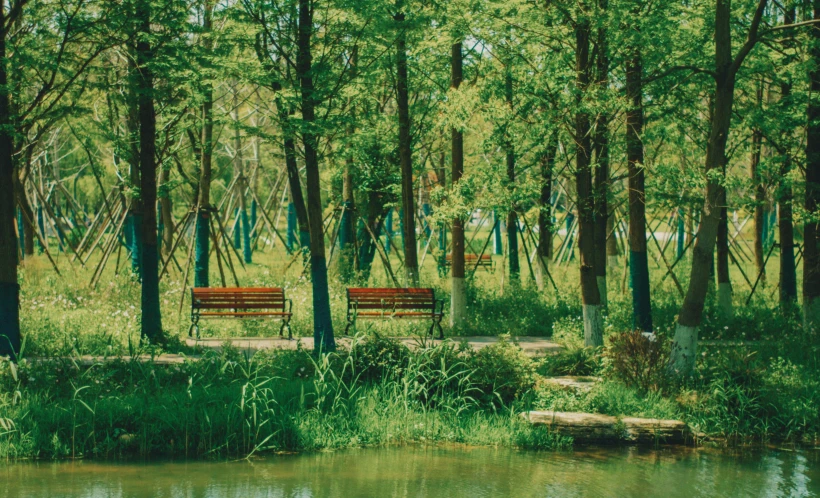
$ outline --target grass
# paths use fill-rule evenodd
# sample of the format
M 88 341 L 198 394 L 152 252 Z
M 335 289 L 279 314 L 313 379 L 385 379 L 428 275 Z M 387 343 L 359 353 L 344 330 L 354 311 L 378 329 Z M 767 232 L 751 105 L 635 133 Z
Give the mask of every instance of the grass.
M 820 429 L 820 386 L 818 382 L 818 340 L 805 334 L 797 317 L 778 312 L 772 286 L 761 288 L 746 307 L 744 281 L 736 282 L 735 316 L 727 320 L 718 313 L 713 299 L 708 300 L 699 337 L 716 342 L 702 346 L 695 376 L 679 384 L 668 379 L 651 388 L 633 385 L 615 370 L 611 338 L 631 329 L 631 300 L 619 267 L 610 272 L 606 325 L 607 347 L 603 352 L 583 348 L 577 263 L 551 267 L 558 290 L 537 291 L 523 264 L 521 282 L 512 286 L 497 265 L 495 272 L 479 271 L 468 287 L 469 324 L 461 330 L 444 330 L 456 343 L 413 351 L 384 337 L 425 333 L 427 326 L 418 323 L 368 322 L 355 331 L 365 339 L 350 350 L 317 359 L 304 351 L 262 351 L 250 358 L 228 347 L 219 352 L 198 350 L 176 341 L 169 351 L 201 355 L 203 359 L 165 367 L 116 358 L 146 351 L 139 346 L 139 285 L 125 266 L 116 274 L 111 264 L 95 289 L 88 286 L 95 258 L 83 269 L 58 256 L 62 277 L 55 275 L 42 255 L 27 259 L 21 269 L 23 327 L 26 359 L 16 368 L 0 362 L 0 458 L 118 457 L 123 455 L 234 458 L 272 451 L 300 451 L 409 442 L 451 442 L 543 448 L 566 447 L 570 442 L 523 423 L 517 413 L 530 409 L 585 411 L 613 415 L 683 419 L 711 440 L 732 444 L 778 440 L 815 443 Z M 275 251 L 255 252 L 255 263 L 237 271 L 243 286 L 283 286 L 294 301 L 294 334 L 308 338 L 312 331 L 310 287 L 298 262 L 288 268 L 289 258 Z M 533 360 L 507 341 L 475 353 L 457 345 L 459 335 L 547 336 L 565 346 L 563 353 Z M 161 283 L 163 324 L 171 337 L 184 338 L 188 328 L 188 307 L 180 274 L 173 270 Z M 662 338 L 672 332 L 681 299 L 675 286 L 658 268 L 651 268 L 654 327 Z M 203 321 L 203 337 L 273 336 L 277 323 L 246 321 Z M 587 392 L 568 391 L 543 382 L 543 376 L 580 375 L 604 378 Z M 344 328 L 344 287 L 331 269 L 331 308 L 337 334 Z M 438 276 L 433 258 L 428 258 L 422 271 L 423 284 L 435 287 L 439 298 L 449 299 L 449 280 Z M 82 354 L 105 355 L 115 360 L 88 367 L 78 360 Z M 377 261 L 369 286 L 388 285 Z M 685 259 L 675 271 L 681 279 L 689 272 Z M 777 269 L 776 254 L 769 261 L 770 274 Z M 742 341 L 731 347 L 719 341 Z

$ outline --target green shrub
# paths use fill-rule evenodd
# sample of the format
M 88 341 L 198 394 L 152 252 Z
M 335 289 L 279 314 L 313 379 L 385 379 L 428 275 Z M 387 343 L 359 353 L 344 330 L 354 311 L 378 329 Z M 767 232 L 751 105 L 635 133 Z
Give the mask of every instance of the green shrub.
M 670 353 L 669 342 L 664 334 L 656 334 L 651 340 L 638 330 L 611 335 L 604 353 L 605 365 L 605 373 L 629 386 L 638 388 L 644 391 L 659 391 L 668 384 L 669 378 L 667 372 L 667 367 Z
M 468 353 L 467 367 L 473 370 L 472 381 L 482 394 L 485 401 L 495 398 L 503 404 L 508 404 L 532 389 L 535 384 L 536 365 L 531 358 L 524 354 L 518 345 L 509 342 L 502 335 L 498 342 Z

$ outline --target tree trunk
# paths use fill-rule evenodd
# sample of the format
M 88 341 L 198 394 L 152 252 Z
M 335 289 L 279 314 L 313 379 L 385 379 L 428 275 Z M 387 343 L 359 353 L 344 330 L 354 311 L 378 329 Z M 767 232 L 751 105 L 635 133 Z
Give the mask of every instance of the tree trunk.
M 317 151 L 318 137 L 314 129 L 316 98 L 311 69 L 312 64 L 311 41 L 313 26 L 313 14 L 310 0 L 299 0 L 299 20 L 297 66 L 297 72 L 300 84 L 302 118 L 305 124 L 302 134 L 305 157 L 308 214 L 310 230 L 310 257 L 313 297 L 314 339 L 314 351 L 331 352 L 335 350 L 335 343 L 330 308 L 322 210 L 321 189 Z
M 629 216 L 628 238 L 629 250 L 629 267 L 632 289 L 633 329 L 651 333 L 653 330 L 647 250 L 645 188 L 644 149 L 642 140 L 643 124 L 642 54 L 639 46 L 635 45 L 630 48 L 630 56 L 626 65 L 626 92 L 629 108 L 626 114 L 626 145 L 628 172 L 628 194 Z
M 200 171 L 198 204 L 196 208 L 194 287 L 209 287 L 210 222 L 210 217 L 213 212 L 210 201 L 210 192 L 212 172 L 213 140 L 213 89 L 210 83 L 206 81 L 203 93 L 202 116 L 202 132 L 200 152 Z M 203 32 L 207 34 L 212 30 L 212 16 L 213 4 L 211 0 L 206 0 L 205 4 L 203 24 Z M 204 40 L 206 51 L 210 53 L 214 47 L 211 36 L 205 36 Z
M 794 251 L 794 232 L 792 211 L 793 193 L 790 182 L 781 181 L 777 192 L 778 212 L 779 216 L 778 224 L 780 251 L 780 274 L 779 301 L 782 312 L 791 313 L 794 309 L 797 299 L 796 265 Z M 791 82 L 783 82 L 781 86 L 781 100 L 785 107 L 791 105 Z M 780 177 L 784 179 L 789 175 L 792 163 L 791 158 L 791 151 L 788 149 L 780 170 Z M 785 22 L 789 24 L 793 23 L 795 18 L 793 6 L 788 12 Z
M 518 246 L 518 222 L 516 210 L 517 206 L 512 205 L 508 214 L 506 226 L 508 246 L 508 259 L 510 278 L 510 282 L 517 283 L 520 278 L 520 264 Z M 506 164 L 507 176 L 509 183 L 509 188 L 514 189 L 516 177 L 515 174 L 515 149 L 511 133 L 511 123 L 508 122 L 506 152 Z M 505 96 L 507 104 L 510 108 L 512 115 L 513 103 L 513 87 L 512 70 L 508 65 L 505 77 Z
M 352 153 L 347 156 L 343 177 L 342 198 L 343 209 L 339 231 L 339 251 L 338 265 L 340 278 L 344 282 L 348 282 L 352 279 L 356 256 L 355 249 L 357 245 L 355 229 L 356 209 L 353 188 L 353 179 L 352 172 L 355 164 Z M 350 62 L 350 77 L 353 81 L 357 76 L 358 54 L 358 46 L 353 46 Z M 352 140 L 356 131 L 355 124 L 356 115 L 355 106 L 351 105 L 351 124 L 347 130 L 348 139 Z M 352 144 L 348 143 L 348 148 L 352 151 Z
M 595 190 L 595 222 L 594 231 L 595 249 L 594 260 L 596 280 L 599 289 L 600 301 L 603 306 L 607 305 L 607 233 L 609 215 L 608 210 L 608 201 L 610 177 L 609 154 L 609 118 L 604 111 L 597 114 L 592 146 L 596 159 L 594 184 Z M 607 33 L 606 27 L 601 26 L 597 30 L 596 84 L 604 95 L 607 90 L 609 82 L 609 67 Z M 605 16 L 608 0 L 598 0 L 599 12 Z
M 576 40 L 576 114 L 575 118 L 576 170 L 575 174 L 578 218 L 578 245 L 580 257 L 580 274 L 583 314 L 585 345 L 596 347 L 603 345 L 603 321 L 601 299 L 595 273 L 595 240 L 594 236 L 595 202 L 592 182 L 591 159 L 590 119 L 586 111 L 582 106 L 585 93 L 588 89 L 590 77 L 589 47 L 590 43 L 590 26 L 588 18 L 581 18 L 577 21 L 575 30 Z
M 170 196 L 170 191 L 165 190 L 161 196 L 159 201 L 160 205 L 160 217 L 162 229 L 162 252 L 167 255 L 170 251 L 173 243 L 174 223 L 172 212 L 172 204 Z M 160 173 L 160 183 L 164 188 L 169 184 L 170 178 L 170 169 L 163 167 Z
M 721 213 L 721 203 L 725 197 L 721 181 L 726 162 L 726 145 L 731 121 L 736 73 L 749 50 L 741 49 L 736 59 L 732 58 L 730 21 L 731 15 L 731 0 L 718 0 L 716 5 L 715 28 L 715 59 L 713 108 L 705 164 L 705 173 L 708 177 L 704 204 L 693 252 L 690 282 L 679 314 L 672 346 L 670 369 L 680 375 L 687 375 L 693 370 L 697 352 L 697 334 L 709 285 L 713 256 Z M 760 0 L 749 32 L 753 40 L 767 1 Z
M 418 287 L 419 281 L 415 223 L 415 205 L 413 184 L 412 151 L 410 128 L 407 55 L 406 48 L 405 17 L 404 12 L 399 12 L 393 17 L 397 24 L 396 55 L 397 72 L 396 79 L 399 128 L 399 154 L 402 183 L 402 210 L 403 222 L 402 226 L 405 257 L 405 266 L 407 282 L 410 287 Z M 401 1 L 396 5 L 402 5 Z
M 820 206 L 820 96 L 820 27 L 815 25 L 810 28 L 811 49 L 810 53 L 813 63 L 809 76 L 810 80 L 810 98 L 807 111 L 808 124 L 807 131 L 805 181 L 806 179 L 805 211 L 814 217 L 804 224 L 803 308 L 804 328 L 807 332 L 814 332 L 820 325 L 820 247 L 820 224 L 816 220 L 817 211 Z M 820 2 L 814 0 L 814 20 L 820 20 Z
M 538 260 L 537 284 L 539 291 L 544 292 L 546 288 L 545 280 L 549 272 L 549 263 L 552 256 L 552 207 L 551 203 L 552 191 L 552 178 L 557 148 L 557 138 L 553 135 L 549 135 L 546 148 L 540 159 L 541 173 L 541 188 L 539 201 L 538 228 L 539 241 L 537 250 Z
M 721 190 L 719 200 L 720 218 L 717 233 L 717 269 L 718 291 L 718 304 L 720 312 L 724 318 L 730 319 L 733 315 L 732 294 L 732 288 L 730 279 L 729 264 L 729 233 L 727 201 L 727 195 L 725 187 L 721 186 Z
M 137 192 L 141 184 L 140 163 L 140 130 L 139 93 L 140 77 L 136 62 L 137 54 L 132 52 L 133 56 L 129 58 L 129 72 L 128 76 L 126 125 L 128 140 L 129 181 L 132 193 L 128 218 L 124 229 L 128 232 L 127 239 L 130 243 L 129 248 L 131 256 L 131 263 L 132 273 L 142 279 L 140 267 L 142 258 L 142 207 L 140 198 Z
M 15 359 L 19 353 L 21 342 L 19 317 L 20 289 L 17 276 L 18 252 L 17 238 L 15 228 L 15 207 L 13 145 L 11 107 L 7 75 L 5 6 L 0 4 L 0 59 L 0 324 L 0 356 L 9 356 Z
M 142 211 L 142 259 L 140 267 L 142 276 L 141 325 L 142 338 L 154 344 L 164 342 L 161 320 L 159 292 L 159 265 L 157 233 L 157 167 L 155 156 L 156 119 L 153 92 L 153 76 L 150 64 L 153 54 L 148 40 L 150 36 L 150 4 L 148 0 L 139 0 L 137 7 L 137 16 L 142 34 L 137 44 L 137 61 L 139 93 L 140 183 L 140 195 Z
M 451 263 L 452 281 L 450 319 L 450 323 L 453 328 L 460 328 L 464 326 L 467 316 L 467 305 L 465 275 L 465 249 L 464 222 L 461 217 L 456 216 L 452 222 L 452 254 Z M 462 176 L 464 167 L 463 132 L 453 126 L 451 130 L 451 166 L 452 188 L 456 189 Z M 459 41 L 451 46 L 451 86 L 452 90 L 458 90 L 463 78 L 462 42 Z
M 18 174 L 15 176 L 13 185 L 16 185 L 16 198 L 19 204 L 22 213 L 23 227 L 23 251 L 24 257 L 31 256 L 34 254 L 34 226 L 33 221 L 36 217 L 26 194 L 24 186 Z
M 233 93 L 233 104 L 235 116 L 234 145 L 235 150 L 234 163 L 234 167 L 237 174 L 236 190 L 238 193 L 239 201 L 240 221 L 237 225 L 236 231 L 241 230 L 241 245 L 243 249 L 243 259 L 246 264 L 252 263 L 252 252 L 250 236 L 250 230 L 246 196 L 249 185 L 245 172 L 245 169 L 240 128 L 241 123 L 240 120 L 239 107 L 240 109 L 238 82 L 235 82 Z
M 757 274 L 761 275 L 761 284 L 765 284 L 765 269 L 764 264 L 765 252 L 764 248 L 765 219 L 765 200 L 766 190 L 759 171 L 758 172 L 761 156 L 762 134 L 761 129 L 755 128 L 752 132 L 752 150 L 750 160 L 750 176 L 755 189 L 754 226 L 754 257 Z M 761 108 L 763 94 L 762 81 L 758 87 L 756 92 L 757 104 Z

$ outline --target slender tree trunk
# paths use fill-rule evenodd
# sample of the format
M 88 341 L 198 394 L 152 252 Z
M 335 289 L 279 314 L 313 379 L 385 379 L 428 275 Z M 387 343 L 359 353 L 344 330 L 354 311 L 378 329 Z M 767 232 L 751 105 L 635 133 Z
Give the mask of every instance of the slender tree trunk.
M 246 176 L 240 129 L 239 96 L 238 82 L 234 82 L 233 103 L 235 116 L 234 143 L 235 152 L 234 161 L 234 167 L 237 174 L 237 180 L 236 189 L 239 199 L 239 211 L 240 217 L 236 230 L 241 232 L 241 246 L 243 249 L 243 259 L 246 264 L 252 263 L 252 252 L 250 236 L 250 230 L 246 194 L 249 184 Z
M 129 58 L 129 72 L 128 76 L 126 125 L 128 142 L 129 179 L 132 192 L 138 190 L 141 184 L 140 161 L 140 130 L 139 93 L 140 77 L 136 61 L 137 55 L 134 51 L 133 56 Z M 132 273 L 141 279 L 142 241 L 142 232 L 143 216 L 141 200 L 137 193 L 133 192 L 125 230 L 129 233 L 131 260 Z
M 160 214 L 161 226 L 163 227 L 162 234 L 162 252 L 167 255 L 170 251 L 173 243 L 174 223 L 172 212 L 172 204 L 169 191 L 164 191 L 159 200 L 160 206 Z M 164 187 L 168 186 L 170 179 L 170 169 L 163 167 L 160 173 L 160 184 Z
M 461 217 L 457 216 L 452 220 L 452 255 L 451 262 L 452 266 L 450 323 L 453 328 L 460 328 L 464 326 L 467 316 L 467 305 L 465 275 L 465 249 L 464 222 Z M 462 177 L 464 165 L 463 132 L 454 126 L 451 130 L 451 180 L 453 189 L 458 188 L 458 183 Z M 451 46 L 451 89 L 457 90 L 462 82 L 463 76 L 462 42 L 459 41 Z
M 794 252 L 793 201 L 793 192 L 789 181 L 781 181 L 777 192 L 778 212 L 779 216 L 778 223 L 780 250 L 780 274 L 779 299 L 781 310 L 790 314 L 795 308 L 797 297 L 796 264 Z M 791 94 L 792 82 L 788 81 L 781 84 L 781 100 L 785 109 L 791 104 Z M 789 175 L 792 166 L 791 155 L 791 150 L 787 150 L 780 171 L 780 177 L 784 179 Z M 795 10 L 793 6 L 787 12 L 785 23 L 790 25 L 795 19 Z
M 608 210 L 608 201 L 610 177 L 609 154 L 609 116 L 604 112 L 599 112 L 596 118 L 596 122 L 592 144 L 596 159 L 594 184 L 595 190 L 595 223 L 594 230 L 595 250 L 594 259 L 596 279 L 599 290 L 600 299 L 603 306 L 607 306 L 607 231 L 609 215 Z M 609 68 L 607 30 L 604 23 L 597 30 L 596 84 L 601 92 L 607 92 L 609 81 Z M 608 0 L 598 0 L 599 12 L 605 15 Z
M 515 283 L 519 282 L 520 276 L 520 264 L 518 246 L 518 220 L 516 210 L 516 206 L 512 205 L 508 214 L 506 226 L 508 247 L 508 259 L 510 278 L 510 283 Z M 506 162 L 507 178 L 509 182 L 509 188 L 513 189 L 516 181 L 515 166 L 515 148 L 511 134 L 511 123 L 509 123 L 507 132 L 506 157 Z M 513 86 L 512 69 L 508 65 L 505 77 L 505 96 L 507 104 L 512 112 L 513 106 Z
M 302 118 L 305 124 L 302 135 L 305 157 L 308 214 L 310 229 L 310 259 L 313 294 L 314 342 L 314 351 L 331 352 L 335 350 L 335 343 L 330 308 L 322 210 L 321 189 L 318 158 L 318 137 L 314 127 L 316 99 L 312 74 L 311 40 L 313 28 L 313 14 L 311 0 L 299 0 L 299 19 L 297 69 L 300 86 Z
M 206 80 L 203 93 L 202 116 L 202 131 L 200 153 L 200 171 L 198 204 L 196 210 L 194 283 L 195 287 L 209 287 L 210 222 L 210 217 L 214 211 L 210 202 L 210 192 L 212 172 L 213 142 L 213 87 Z M 213 5 L 212 0 L 205 0 L 203 30 L 206 35 L 212 31 L 212 15 Z M 213 48 L 213 43 L 210 36 L 204 36 L 206 51 L 211 52 Z
M 34 211 L 32 208 L 25 191 L 25 187 L 22 182 L 19 174 L 15 176 L 13 185 L 16 187 L 16 198 L 19 204 L 22 213 L 23 227 L 23 251 L 24 257 L 31 256 L 34 254 L 34 226 L 33 221 L 35 218 Z
M 764 264 L 765 252 L 764 248 L 765 216 L 765 202 L 766 190 L 759 171 L 758 171 L 761 157 L 762 133 L 758 127 L 752 130 L 752 150 L 750 160 L 750 174 L 755 190 L 754 227 L 754 256 L 757 273 L 761 275 L 761 283 L 765 284 L 765 269 Z M 758 106 L 762 107 L 763 90 L 761 81 L 756 93 Z
M 732 295 L 732 288 L 730 279 L 729 262 L 729 233 L 727 199 L 727 193 L 725 187 L 721 186 L 720 192 L 719 203 L 720 215 L 717 233 L 717 269 L 718 291 L 718 303 L 721 314 L 726 318 L 731 318 L 733 314 Z M 725 176 L 725 164 L 723 173 Z
M 705 173 L 708 177 L 704 204 L 693 252 L 690 282 L 679 314 L 672 346 L 670 369 L 681 375 L 689 374 L 693 370 L 697 352 L 697 332 L 701 322 L 705 298 L 708 290 L 714 251 L 720 219 L 722 202 L 725 198 L 721 179 L 726 163 L 726 145 L 731 121 L 736 73 L 751 48 L 745 45 L 749 50 L 742 49 L 734 59 L 731 50 L 731 0 L 717 0 L 715 22 L 715 59 L 713 108 L 705 164 Z M 766 1 L 760 0 L 750 30 L 750 39 L 755 40 Z
M 21 342 L 19 316 L 20 290 L 17 273 L 18 255 L 18 245 L 15 227 L 15 207 L 13 145 L 12 127 L 13 122 L 7 74 L 6 43 L 7 35 L 5 30 L 7 26 L 5 4 L 0 4 L 0 325 L 0 356 L 9 356 L 15 359 L 19 353 Z
M 820 27 L 815 25 L 810 28 L 811 47 L 808 55 L 814 60 L 809 76 L 810 80 L 810 98 L 807 111 L 808 124 L 807 131 L 805 181 L 806 179 L 805 210 L 812 216 L 804 225 L 803 307 L 804 329 L 808 332 L 815 332 L 820 324 L 820 246 L 820 224 L 817 220 L 817 212 L 820 205 L 820 40 Z M 820 20 L 820 1 L 814 0 L 813 5 L 814 20 Z
M 580 274 L 583 314 L 585 345 L 595 347 L 603 345 L 603 320 L 601 299 L 595 273 L 595 240 L 594 236 L 595 220 L 595 198 L 592 183 L 590 124 L 589 115 L 582 106 L 584 95 L 588 89 L 590 78 L 589 48 L 590 44 L 590 26 L 588 18 L 579 18 L 575 27 L 576 43 L 576 103 L 575 130 L 576 152 L 576 170 L 575 174 L 578 218 L 578 245 L 580 257 Z
M 353 188 L 354 181 L 352 173 L 355 166 L 355 161 L 352 153 L 347 156 L 343 179 L 342 195 L 343 209 L 339 234 L 339 274 L 343 282 L 349 282 L 352 277 L 356 259 L 355 249 L 357 245 L 355 228 L 356 210 Z M 358 55 L 358 46 L 353 46 L 350 62 L 350 77 L 353 81 L 357 77 Z M 356 132 L 355 124 L 351 124 L 347 130 L 348 139 L 352 139 Z M 355 107 L 351 105 L 351 122 L 355 123 L 356 116 Z M 347 145 L 352 151 L 352 143 Z
M 540 292 L 544 292 L 546 288 L 545 280 L 549 272 L 549 263 L 552 256 L 552 207 L 551 203 L 552 191 L 552 179 L 557 148 L 557 138 L 553 135 L 549 135 L 545 150 L 540 159 L 541 172 L 541 188 L 539 200 L 538 229 L 539 240 L 537 249 L 538 261 L 537 284 Z
M 397 24 L 396 55 L 397 73 L 396 77 L 399 130 L 399 155 L 402 183 L 402 200 L 403 232 L 405 259 L 405 268 L 408 285 L 412 287 L 419 287 L 419 273 L 416 242 L 414 188 L 413 188 L 412 149 L 410 129 L 409 99 L 408 92 L 408 75 L 405 24 L 405 14 L 400 11 L 393 17 Z M 404 6 L 401 0 L 396 5 Z
M 142 326 L 141 330 L 142 338 L 154 343 L 164 342 L 161 320 L 159 292 L 159 265 L 157 233 L 157 167 L 155 156 L 156 119 L 153 92 L 153 74 L 149 65 L 153 56 L 149 41 L 151 24 L 150 19 L 150 4 L 148 0 L 139 0 L 137 7 L 137 16 L 142 34 L 137 44 L 137 55 L 140 137 L 140 195 L 142 210 L 142 260 L 140 265 L 142 277 Z
M 626 114 L 626 144 L 628 175 L 628 194 L 629 216 L 628 238 L 629 250 L 629 266 L 632 288 L 633 329 L 649 333 L 653 332 L 653 326 L 651 308 L 646 231 L 645 177 L 644 160 L 644 148 L 642 140 L 643 126 L 643 97 L 642 80 L 643 64 L 640 46 L 634 45 L 630 47 L 629 58 L 626 65 L 626 91 L 629 108 Z

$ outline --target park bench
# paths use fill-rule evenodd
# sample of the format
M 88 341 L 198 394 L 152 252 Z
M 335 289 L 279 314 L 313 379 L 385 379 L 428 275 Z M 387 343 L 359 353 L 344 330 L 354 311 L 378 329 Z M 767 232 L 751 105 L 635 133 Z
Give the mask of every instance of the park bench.
M 191 289 L 191 326 L 188 331 L 191 337 L 195 328 L 198 340 L 199 330 L 198 323 L 201 318 L 279 318 L 282 322 L 279 333 L 282 337 L 284 329 L 287 325 L 290 340 L 292 334 L 289 322 L 292 317 L 292 301 L 286 298 L 283 288 L 206 288 L 196 287 Z
M 466 269 L 480 268 L 491 269 L 493 268 L 493 263 L 492 256 L 488 254 L 483 254 L 479 256 L 475 254 L 466 253 L 464 256 Z M 452 264 L 452 254 L 447 254 L 445 260 L 445 266 L 449 268 Z
M 443 340 L 442 322 L 444 302 L 436 299 L 433 288 L 347 288 L 347 325 L 345 331 L 345 336 L 358 319 L 431 319 L 431 325 L 428 333 L 431 337 L 436 326 L 440 332 L 439 338 Z

